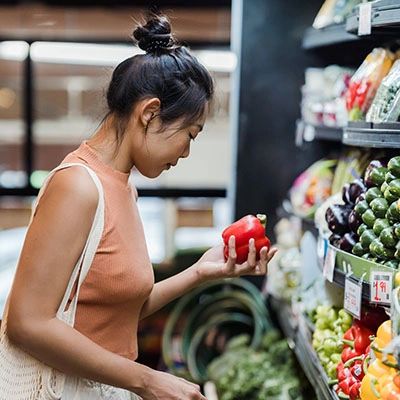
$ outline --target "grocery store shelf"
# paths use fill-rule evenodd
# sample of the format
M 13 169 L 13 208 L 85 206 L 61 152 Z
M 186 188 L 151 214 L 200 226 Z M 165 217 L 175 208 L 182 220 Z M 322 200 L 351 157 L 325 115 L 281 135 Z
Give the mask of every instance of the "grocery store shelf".
M 309 328 L 305 316 L 299 316 L 299 322 L 295 340 L 295 347 L 294 349 L 296 356 L 306 375 L 314 389 L 316 395 L 319 400 L 338 400 L 338 397 L 329 385 L 328 378 L 321 366 L 317 355 L 311 344 L 311 340 L 312 334 Z
M 399 34 L 400 30 L 400 6 L 398 0 L 379 0 L 371 3 L 371 28 L 372 34 L 382 33 L 391 34 Z M 347 19 L 345 28 L 348 33 L 357 33 L 359 25 L 359 7 L 355 7 L 352 14 Z
M 315 140 L 323 140 L 341 142 L 343 129 L 338 127 L 333 127 L 320 125 L 316 125 L 300 120 L 296 121 L 296 145 L 300 147 L 303 142 L 311 142 Z
M 368 123 L 361 121 L 356 121 L 354 122 L 349 122 L 349 124 L 343 131 L 343 135 L 342 142 L 347 145 L 374 148 L 400 148 L 400 123 L 382 123 L 378 124 L 374 123 Z
M 336 268 L 335 267 L 333 278 L 333 283 L 343 288 L 345 287 L 346 275 L 346 273 Z M 362 298 L 367 301 L 369 301 L 371 297 L 370 290 L 371 290 L 369 282 L 363 281 L 362 286 Z M 354 280 L 355 282 L 359 282 L 359 278 L 349 278 Z
M 290 304 L 274 297 L 269 297 L 270 306 L 275 310 L 279 325 L 294 351 L 296 357 L 306 376 L 313 388 L 316 396 L 318 400 L 339 400 L 336 394 L 331 388 L 328 382 L 328 378 L 326 374 L 323 370 L 317 355 L 312 346 L 312 331 L 306 317 L 302 314 L 298 314 L 294 313 Z
M 344 24 L 334 24 L 321 29 L 307 28 L 303 37 L 302 48 L 306 50 L 343 43 L 358 40 L 358 36 L 353 34 L 346 31 Z

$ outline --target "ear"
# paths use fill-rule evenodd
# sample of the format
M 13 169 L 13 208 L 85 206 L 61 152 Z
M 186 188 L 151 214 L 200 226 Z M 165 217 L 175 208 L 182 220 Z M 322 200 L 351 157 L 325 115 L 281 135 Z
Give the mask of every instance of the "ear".
M 159 112 L 160 108 L 160 100 L 157 98 L 149 98 L 151 99 L 146 99 L 140 102 L 137 109 L 139 112 L 139 116 L 140 120 L 143 125 L 143 126 L 147 126 L 151 119 Z

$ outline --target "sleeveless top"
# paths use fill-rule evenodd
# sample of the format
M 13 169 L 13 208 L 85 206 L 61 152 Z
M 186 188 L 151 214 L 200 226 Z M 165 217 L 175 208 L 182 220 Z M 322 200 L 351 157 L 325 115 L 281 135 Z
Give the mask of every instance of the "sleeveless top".
M 136 190 L 129 182 L 129 173 L 122 173 L 103 163 L 89 146 L 84 141 L 79 148 L 66 156 L 62 163 L 75 162 L 87 164 L 98 176 L 103 186 L 105 207 L 104 231 L 98 248 L 92 264 L 80 290 L 74 327 L 83 334 L 107 350 L 133 360 L 138 357 L 138 345 L 137 336 L 139 317 L 143 304 L 147 299 L 154 285 L 154 271 L 148 253 L 141 219 L 139 215 L 136 198 Z

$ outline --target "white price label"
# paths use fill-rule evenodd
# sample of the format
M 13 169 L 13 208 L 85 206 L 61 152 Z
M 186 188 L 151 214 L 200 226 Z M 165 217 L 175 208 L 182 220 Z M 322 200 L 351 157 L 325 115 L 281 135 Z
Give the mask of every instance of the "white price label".
M 362 284 L 357 283 L 351 280 L 350 278 L 346 277 L 345 283 L 344 298 L 344 308 L 356 318 L 360 319 L 361 315 L 362 291 Z
M 367 3 L 361 3 L 359 6 L 359 15 L 358 36 L 369 35 L 371 34 L 371 22 L 372 6 L 370 2 L 365 2 Z
M 335 265 L 336 255 L 336 251 L 333 247 L 328 247 L 326 254 L 323 271 L 323 275 L 329 282 L 333 282 L 334 269 Z
M 390 304 L 393 286 L 393 273 L 390 271 L 382 271 L 376 270 L 370 272 L 370 301 L 375 303 Z

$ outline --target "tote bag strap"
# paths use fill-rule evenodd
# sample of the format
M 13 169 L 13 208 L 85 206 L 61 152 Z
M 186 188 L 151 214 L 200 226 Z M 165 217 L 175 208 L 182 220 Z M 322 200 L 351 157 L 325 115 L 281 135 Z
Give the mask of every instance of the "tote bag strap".
M 44 189 L 55 172 L 69 167 L 78 166 L 85 168 L 88 172 L 93 180 L 98 190 L 98 203 L 92 226 L 83 250 L 80 257 L 73 270 L 64 295 L 57 312 L 57 317 L 73 327 L 77 303 L 80 287 L 88 272 L 95 255 L 98 246 L 102 236 L 104 225 L 104 197 L 102 185 L 97 175 L 91 168 L 84 164 L 80 163 L 64 163 L 53 169 L 46 178 L 38 197 L 33 211 L 34 211 Z M 73 289 L 77 281 L 75 293 L 72 299 L 67 311 L 65 311 Z

